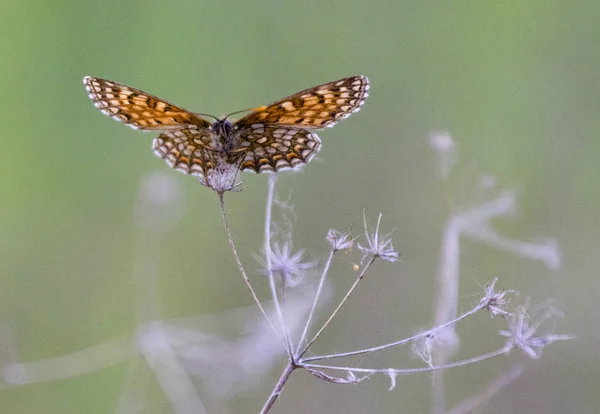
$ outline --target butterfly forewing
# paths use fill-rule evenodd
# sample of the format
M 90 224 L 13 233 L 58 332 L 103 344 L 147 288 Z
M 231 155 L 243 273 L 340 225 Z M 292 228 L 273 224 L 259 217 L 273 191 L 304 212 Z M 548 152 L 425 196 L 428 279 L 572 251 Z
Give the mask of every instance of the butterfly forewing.
M 245 127 L 255 124 L 273 124 L 295 126 L 308 129 L 317 129 L 332 126 L 355 111 L 359 110 L 368 95 L 369 83 L 367 78 L 363 76 L 352 76 L 307 89 L 275 102 L 265 107 L 257 108 L 251 113 L 239 120 L 236 124 L 239 128 Z
M 84 84 L 95 106 L 107 115 L 136 129 L 155 130 L 161 130 L 179 128 L 185 125 L 195 125 L 205 128 L 210 128 L 210 122 L 188 111 L 138 89 L 104 79 L 87 76 L 84 80 Z
M 241 161 L 240 170 L 259 172 L 270 171 L 274 172 L 286 168 L 293 168 L 306 163 L 320 150 L 320 140 L 317 135 L 305 129 L 280 125 L 255 124 L 250 127 L 241 130 L 238 136 L 244 144 L 244 156 Z

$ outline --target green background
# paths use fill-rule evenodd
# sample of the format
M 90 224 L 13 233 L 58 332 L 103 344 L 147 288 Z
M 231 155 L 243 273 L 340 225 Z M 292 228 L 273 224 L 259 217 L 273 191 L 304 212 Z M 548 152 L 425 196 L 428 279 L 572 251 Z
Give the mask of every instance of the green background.
M 84 75 L 103 77 L 143 89 L 191 110 L 217 115 L 264 104 L 310 86 L 356 73 L 371 78 L 370 96 L 362 111 L 334 128 L 320 132 L 323 145 L 319 157 L 299 173 L 280 174 L 280 196 L 295 205 L 295 244 L 316 260 L 324 259 L 327 247 L 324 238 L 329 228 L 360 228 L 363 208 L 373 220 L 380 211 L 403 259 L 397 264 L 379 263 L 317 349 L 343 351 L 408 336 L 432 321 L 433 294 L 448 191 L 463 192 L 481 171 L 494 175 L 501 186 L 518 191 L 516 215 L 496 222 L 502 234 L 521 240 L 556 238 L 562 250 L 563 268 L 553 272 L 541 265 L 467 240 L 461 247 L 461 308 L 466 309 L 477 299 L 478 287 L 498 274 L 502 288 L 518 290 L 538 303 L 549 299 L 566 313 L 556 324 L 556 333 L 574 333 L 578 338 L 549 347 L 540 362 L 529 362 L 525 374 L 489 401 L 483 413 L 596 413 L 599 405 L 600 191 L 600 7 L 597 1 L 313 1 L 104 1 L 3 1 L 0 7 L 0 111 L 2 115 L 0 233 L 0 308 L 5 336 L 2 354 L 25 362 L 65 355 L 134 331 L 137 322 L 139 286 L 133 278 L 149 237 L 136 223 L 134 212 L 143 178 L 156 170 L 173 179 L 181 201 L 179 217 L 167 217 L 158 242 L 160 317 L 166 319 L 213 313 L 252 303 L 232 260 L 220 221 L 216 196 L 192 178 L 171 170 L 150 151 L 153 134 L 133 131 L 101 115 L 88 100 L 81 80 Z M 347 386 L 327 384 L 298 371 L 283 392 L 275 412 L 430 412 L 430 375 L 400 376 L 393 392 L 384 376 Z M 126 389 L 126 363 L 78 377 L 0 390 L 0 413 L 112 413 Z M 259 251 L 267 177 L 244 173 L 245 191 L 227 196 L 232 226 L 246 266 L 253 274 L 259 267 L 251 253 Z M 475 172 L 449 191 L 436 180 L 436 157 L 427 144 L 431 130 L 447 130 L 460 142 L 461 161 Z M 517 352 L 504 358 L 447 372 L 448 407 L 474 393 L 521 356 Z M 212 399 L 211 412 L 257 412 L 276 380 L 283 358 L 269 376 L 256 375 L 254 387 L 234 398 Z M 460 356 L 475 355 L 502 343 L 495 335 L 502 323 L 477 316 L 463 326 Z M 144 412 L 172 412 L 149 368 L 134 380 L 147 383 Z M 357 364 L 361 366 L 420 366 L 402 349 Z M 331 278 L 338 297 L 354 274 L 347 260 L 337 261 Z M 266 293 L 264 280 L 256 279 L 260 293 Z M 356 250 L 350 260 L 361 260 Z

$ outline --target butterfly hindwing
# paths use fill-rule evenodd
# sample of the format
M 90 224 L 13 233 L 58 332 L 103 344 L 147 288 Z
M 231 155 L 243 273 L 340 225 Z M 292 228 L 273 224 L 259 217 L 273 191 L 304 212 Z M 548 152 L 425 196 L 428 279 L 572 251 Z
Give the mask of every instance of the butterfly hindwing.
M 153 144 L 153 149 L 155 154 L 166 161 L 169 166 L 185 173 L 194 175 L 205 176 L 207 171 L 214 168 L 218 152 L 210 146 L 216 141 L 211 131 L 207 129 L 193 126 L 183 128 L 164 132 L 154 139 Z
M 240 130 L 238 137 L 245 142 L 246 149 L 240 165 L 240 170 L 251 171 L 258 173 L 268 171 L 274 172 L 287 168 L 295 168 L 308 162 L 320 150 L 320 140 L 317 135 L 305 129 L 280 125 L 255 124 L 250 127 Z

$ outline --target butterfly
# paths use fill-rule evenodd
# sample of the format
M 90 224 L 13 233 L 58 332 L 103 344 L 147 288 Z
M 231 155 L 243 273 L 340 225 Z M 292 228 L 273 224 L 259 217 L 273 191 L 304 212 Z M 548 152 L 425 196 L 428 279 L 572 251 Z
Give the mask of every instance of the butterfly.
M 169 166 L 185 173 L 205 177 L 221 166 L 232 166 L 237 170 L 257 172 L 276 172 L 282 169 L 298 167 L 307 163 L 320 150 L 321 140 L 313 131 L 334 125 L 360 108 L 368 96 L 369 82 L 365 76 L 351 76 L 309 88 L 267 105 L 256 108 L 235 122 L 228 121 L 228 116 L 222 118 L 191 112 L 141 90 L 105 79 L 88 76 L 82 80 L 95 106 L 107 115 L 135 129 L 161 131 L 160 135 L 152 141 L 154 153 L 165 160 Z M 207 120 L 204 116 L 214 117 L 214 122 Z

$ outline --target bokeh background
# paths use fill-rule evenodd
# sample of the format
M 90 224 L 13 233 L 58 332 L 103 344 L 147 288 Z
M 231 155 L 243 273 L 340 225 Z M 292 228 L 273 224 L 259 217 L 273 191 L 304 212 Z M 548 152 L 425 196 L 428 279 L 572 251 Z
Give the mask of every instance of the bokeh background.
M 371 78 L 371 96 L 361 112 L 322 134 L 323 151 L 303 172 L 280 174 L 280 195 L 294 205 L 294 242 L 313 260 L 322 260 L 326 253 L 325 236 L 329 228 L 361 228 L 363 208 L 372 219 L 381 211 L 385 228 L 394 230 L 394 244 L 402 253 L 402 263 L 378 265 L 319 346 L 320 350 L 342 351 L 404 337 L 430 324 L 442 229 L 449 213 L 447 199 L 459 197 L 482 172 L 492 174 L 501 187 L 515 190 L 519 196 L 515 216 L 495 223 L 504 235 L 521 240 L 557 239 L 564 262 L 559 270 L 469 241 L 463 244 L 461 263 L 461 308 L 469 308 L 480 286 L 498 274 L 501 286 L 540 302 L 549 300 L 566 313 L 556 324 L 556 333 L 574 333 L 578 338 L 549 347 L 540 361 L 529 363 L 524 374 L 492 399 L 481 412 L 598 413 L 600 377 L 600 241 L 600 115 L 600 7 L 596 1 L 415 2 L 407 1 L 190 1 L 32 1 L 3 1 L 0 7 L 0 105 L 3 122 L 0 156 L 2 199 L 0 206 L 0 308 L 4 333 L 3 356 L 26 362 L 66 355 L 133 332 L 140 318 L 140 283 L 132 276 L 142 268 L 147 231 L 139 227 L 139 197 L 148 174 L 163 173 L 176 200 L 172 216 L 166 213 L 157 246 L 159 317 L 165 319 L 213 314 L 252 303 L 236 269 L 220 221 L 217 197 L 193 179 L 170 169 L 150 151 L 153 134 L 133 131 L 101 115 L 88 100 L 81 80 L 86 74 L 103 77 L 143 89 L 191 110 L 218 115 L 261 105 L 313 85 L 358 73 Z M 275 412 L 363 413 L 430 412 L 431 375 L 401 376 L 392 392 L 385 377 L 347 386 L 327 384 L 305 373 L 295 373 L 282 395 Z M 0 413 L 113 413 L 128 386 L 129 365 L 120 364 L 81 376 L 0 390 Z M 231 223 L 248 269 L 255 274 L 259 268 L 251 253 L 260 251 L 267 178 L 244 173 L 245 191 L 227 196 Z M 509 357 L 447 372 L 448 407 L 473 394 L 520 356 Z M 442 186 L 436 176 L 436 158 L 427 141 L 433 130 L 448 130 L 459 144 L 463 171 L 462 185 Z M 212 412 L 257 412 L 276 381 L 283 359 L 268 376 L 257 375 L 252 386 L 238 396 L 215 399 L 199 384 Z M 502 324 L 481 316 L 465 324 L 460 355 L 476 355 L 501 343 L 495 334 Z M 173 412 L 150 369 L 132 381 L 143 383 L 144 412 Z M 340 294 L 353 276 L 350 263 L 340 259 L 334 267 L 332 295 Z M 373 360 L 381 366 L 418 366 L 403 348 Z M 256 287 L 265 295 L 265 282 L 259 278 Z M 358 262 L 361 256 L 356 251 L 348 260 Z

